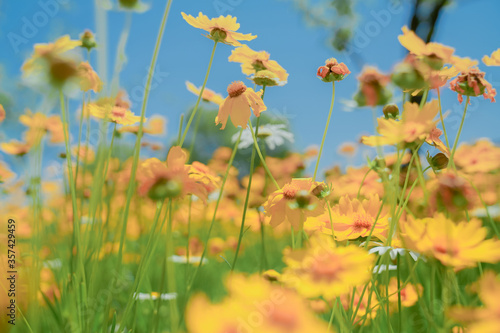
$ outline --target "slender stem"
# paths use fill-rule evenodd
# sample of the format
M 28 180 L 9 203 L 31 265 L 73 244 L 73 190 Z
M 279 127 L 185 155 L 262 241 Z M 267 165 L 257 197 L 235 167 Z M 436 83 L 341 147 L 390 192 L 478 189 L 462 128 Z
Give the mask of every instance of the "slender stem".
M 80 161 L 80 154 L 81 140 L 82 134 L 83 122 L 85 106 L 85 92 L 82 92 L 82 110 L 79 121 L 79 128 L 78 141 L 76 157 L 76 164 L 75 179 L 78 180 L 78 176 Z
M 174 250 L 172 233 L 173 223 L 173 210 L 172 199 L 169 199 L 169 203 L 167 231 L 166 246 L 167 246 L 166 257 L 167 262 L 166 266 L 167 270 L 167 292 L 171 293 L 175 292 L 176 288 L 176 282 L 175 267 L 174 263 L 170 258 L 173 254 Z M 171 332 L 175 332 L 175 328 L 177 327 L 179 318 L 177 303 L 175 300 L 170 300 L 169 304 L 170 316 L 170 324 Z
M 422 96 L 420 103 L 420 109 L 422 109 L 425 104 L 427 100 L 429 90 L 427 89 L 425 89 Z
M 369 168 L 367 172 L 364 175 L 361 181 L 360 185 L 358 189 L 357 196 L 356 198 L 359 199 L 361 191 L 362 188 L 366 179 L 366 178 L 370 172 L 371 172 L 372 168 Z
M 332 84 L 332 93 L 331 104 L 324 132 L 317 160 L 313 177 L 313 183 L 316 179 L 319 164 L 322 153 L 329 125 L 330 122 L 333 109 L 335 97 L 335 81 L 333 81 Z
M 115 65 L 112 79 L 111 84 L 111 94 L 114 95 L 118 92 L 119 84 L 120 72 L 121 72 L 126 61 L 126 56 L 125 52 L 127 41 L 129 36 L 132 23 L 132 12 L 128 12 L 125 16 L 125 20 L 124 27 L 121 33 L 119 41 L 117 47 L 115 58 Z
M 450 146 L 448 137 L 444 122 L 444 118 L 442 112 L 441 99 L 440 94 L 440 90 L 438 86 L 437 91 L 438 99 L 439 111 L 440 119 L 443 129 L 443 131 L 445 138 L 447 148 L 450 149 Z
M 251 189 L 252 180 L 255 166 L 256 145 L 253 145 L 252 152 L 250 162 L 250 168 L 249 172 L 247 189 L 246 194 L 243 210 L 241 223 L 240 228 L 237 245 L 234 258 L 231 267 L 231 272 L 234 270 L 237 260 L 239 252 L 244 231 L 245 222 L 248 206 Z M 256 124 L 256 128 L 255 133 L 259 134 L 258 133 L 260 122 L 260 117 L 257 117 Z M 251 121 L 249 126 L 252 127 Z
M 249 126 L 257 153 L 258 153 L 259 157 L 264 168 L 271 180 L 277 189 L 280 190 L 280 187 L 270 171 L 258 145 L 258 144 L 250 119 L 249 121 Z
M 466 117 L 467 110 L 470 99 L 470 96 L 467 96 L 466 100 L 463 114 L 459 128 L 458 132 L 456 136 L 455 141 L 453 145 L 453 148 L 451 152 L 450 159 L 448 165 L 449 168 L 452 163 L 454 164 L 454 155 L 456 151 L 458 144 L 459 138 L 463 127 L 464 121 Z
M 197 101 L 189 119 L 180 141 L 179 145 L 181 148 L 183 144 L 190 126 L 196 114 L 207 82 L 210 72 L 217 44 L 217 40 L 216 42 L 215 40 L 211 55 L 209 63 L 203 84 L 200 90 L 200 92 Z
M 145 118 L 145 114 L 153 76 L 156 63 L 166 23 L 172 2 L 172 0 L 169 0 L 166 5 L 161 24 L 159 30 L 148 74 L 148 76 L 145 88 L 141 111 L 141 115 L 137 137 L 134 149 L 134 154 L 126 200 L 123 213 L 122 224 L 118 254 L 118 264 L 121 268 L 122 260 L 123 248 L 126 232 L 130 203 L 135 190 L 136 173 L 138 166 L 144 122 Z
M 235 156 L 237 152 L 243 130 L 242 128 L 236 141 L 227 167 L 225 173 L 221 186 L 214 210 L 212 218 L 205 241 L 205 244 L 208 244 L 211 234 L 212 229 L 215 222 L 216 216 L 220 202 L 222 198 L 225 184 L 228 177 L 234 161 Z M 198 264 L 191 279 L 188 283 L 185 296 L 186 300 L 189 299 L 189 295 L 196 278 L 204 259 L 207 249 L 206 245 L 201 256 Z M 181 317 L 179 321 L 179 326 L 183 320 L 184 312 L 182 312 Z M 184 308 L 186 305 L 184 303 Z

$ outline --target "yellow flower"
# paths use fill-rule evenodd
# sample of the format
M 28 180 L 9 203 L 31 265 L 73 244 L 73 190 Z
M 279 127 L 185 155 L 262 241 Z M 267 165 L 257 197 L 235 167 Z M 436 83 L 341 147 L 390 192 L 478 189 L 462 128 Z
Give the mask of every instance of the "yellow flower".
M 403 232 L 402 236 L 407 247 L 423 254 L 434 257 L 444 265 L 452 267 L 457 270 L 469 267 L 475 267 L 478 262 L 497 263 L 500 259 L 500 242 L 496 239 L 486 239 L 488 231 L 482 225 L 481 221 L 477 219 L 456 223 L 440 214 L 432 218 L 416 219 L 409 218 L 407 222 L 402 225 Z
M 309 298 L 323 297 L 328 300 L 332 300 L 336 297 L 349 292 L 352 287 L 358 286 L 364 284 L 370 279 L 372 266 L 374 262 L 374 256 L 357 246 L 351 245 L 344 247 L 337 247 L 330 236 L 318 234 L 309 239 L 309 247 L 306 249 L 295 250 L 287 249 L 284 253 L 284 261 L 287 266 L 282 273 L 281 280 L 284 284 L 296 289 L 303 296 Z
M 9 168 L 7 164 L 2 161 L 0 161 L 0 184 L 3 183 L 4 183 L 14 178 L 15 177 L 15 173 L 12 172 Z
M 30 110 L 27 110 L 26 114 L 19 117 L 19 121 L 24 125 L 28 127 L 28 129 L 25 135 L 27 143 L 31 145 L 35 145 L 39 143 L 42 138 L 46 133 L 50 133 L 50 143 L 60 143 L 64 142 L 63 124 L 59 116 L 54 115 L 50 116 L 46 116 L 44 113 L 38 112 L 33 114 Z
M 347 196 L 342 197 L 337 205 L 333 206 L 331 210 L 334 232 L 336 239 L 341 240 L 352 239 L 356 239 L 360 237 L 367 237 L 371 234 L 372 237 L 385 240 L 387 236 L 388 226 L 388 213 L 383 209 L 381 210 L 382 203 L 377 194 L 371 194 L 368 198 L 361 201 L 355 198 L 351 199 Z M 324 223 L 324 227 L 322 231 L 327 234 L 332 234 L 329 216 L 326 214 L 327 219 Z M 381 209 L 380 215 L 378 214 Z
M 246 128 L 251 115 L 251 108 L 256 117 L 259 117 L 261 112 L 265 111 L 267 108 L 264 103 L 259 94 L 255 92 L 252 88 L 248 88 L 241 81 L 237 81 L 230 84 L 227 89 L 228 95 L 219 107 L 219 111 L 217 116 L 215 119 L 215 125 L 222 124 L 221 129 L 225 129 L 228 118 L 231 117 L 231 120 L 234 126 L 239 126 Z
M 266 215 L 271 217 L 270 224 L 273 228 L 284 222 L 289 222 L 296 230 L 300 230 L 301 226 L 308 217 L 320 215 L 324 210 L 324 203 L 320 198 L 322 190 L 326 189 L 325 183 L 313 182 L 311 178 L 303 178 L 299 179 L 292 179 L 292 181 L 286 184 L 280 189 L 270 194 L 267 200 L 263 205 Z
M 130 110 L 130 105 L 124 98 L 125 93 L 120 91 L 115 98 L 102 98 L 95 103 L 90 103 L 87 107 L 90 114 L 97 118 L 102 119 L 106 119 L 117 124 L 124 125 L 132 125 L 140 121 L 141 117 L 133 114 Z
M 327 330 L 326 323 L 316 317 L 307 304 L 305 300 L 290 290 L 270 283 L 262 277 L 255 275 L 248 277 L 241 275 L 231 275 L 227 280 L 226 284 L 228 288 L 229 294 L 220 304 L 211 304 L 204 295 L 195 295 L 188 304 L 186 316 L 187 329 L 192 333 L 230 333 L 235 332 L 286 333 L 323 332 Z
M 401 296 L 401 305 L 404 307 L 410 307 L 417 303 L 417 302 L 422 293 L 423 288 L 420 284 L 416 286 L 409 284 L 403 285 L 403 282 L 400 282 L 401 291 L 399 291 L 397 278 L 393 276 L 390 280 L 388 287 L 389 301 L 393 312 L 398 310 L 398 303 L 399 299 L 398 294 L 399 292 Z M 381 289 L 381 294 L 384 295 L 386 294 L 385 287 Z
M 402 29 L 403 35 L 398 36 L 398 38 L 402 46 L 403 46 L 412 53 L 418 56 L 422 56 L 427 58 L 428 63 L 431 65 L 436 65 L 436 69 L 442 67 L 443 63 L 449 63 L 454 52 L 453 48 L 437 43 L 431 42 L 426 44 L 423 40 L 405 26 Z
M 482 59 L 483 63 L 488 66 L 500 66 L 500 48 L 499 48 L 491 54 L 491 57 L 485 55 Z
M 3 105 L 0 104 L 0 123 L 1 123 L 5 120 L 6 114 L 5 110 L 3 106 Z
M 463 172 L 471 174 L 471 173 L 490 172 L 500 169 L 500 148 L 495 146 L 488 139 L 482 139 L 477 141 L 474 145 L 464 144 L 460 145 L 456 152 L 454 157 L 455 163 Z
M 27 143 L 18 141 L 16 140 L 12 140 L 9 142 L 4 142 L 0 143 L 0 147 L 4 153 L 11 155 L 16 155 L 20 156 L 24 155 L 29 152 L 30 148 L 31 150 L 31 145 Z
M 228 59 L 229 61 L 241 63 L 241 68 L 243 73 L 247 75 L 251 75 L 259 71 L 264 70 L 268 70 L 274 73 L 279 79 L 282 83 L 286 83 L 288 76 L 288 74 L 284 68 L 279 65 L 276 61 L 270 59 L 270 54 L 265 51 L 255 51 L 250 48 L 246 45 L 242 45 L 241 47 L 234 49 Z
M 417 103 L 406 102 L 404 106 L 404 112 L 402 113 L 401 120 L 379 118 L 377 131 L 381 136 L 362 137 L 362 142 L 367 145 L 371 146 L 390 145 L 403 145 L 424 140 L 428 137 L 438 122 L 433 120 L 436 116 L 439 110 L 437 101 L 435 100 L 428 103 L 427 102 L 421 110 Z
M 143 134 L 157 135 L 161 135 L 165 133 L 166 119 L 159 115 L 154 115 L 144 124 L 143 129 Z M 124 126 L 119 129 L 118 132 L 123 133 L 132 133 L 137 134 L 139 130 L 139 125 L 133 125 L 131 126 Z
M 92 90 L 97 93 L 101 91 L 102 87 L 102 82 L 95 71 L 93 69 L 91 65 L 87 62 L 81 62 L 78 66 L 78 75 L 80 79 L 80 87 L 82 91 L 87 91 Z
M 222 103 L 224 99 L 222 95 L 218 94 L 211 90 L 207 88 L 205 88 L 202 95 L 202 100 L 206 102 L 211 102 L 218 105 L 222 104 Z M 186 80 L 186 84 L 187 90 L 194 94 L 194 95 L 199 96 L 201 89 L 202 88 L 197 88 L 194 84 Z
M 55 57 L 61 56 L 62 54 L 79 46 L 81 46 L 82 42 L 77 40 L 71 40 L 70 35 L 65 35 L 57 39 L 54 43 L 42 44 L 36 44 L 34 47 L 34 51 L 32 57 L 23 64 L 22 69 L 26 75 L 27 74 L 36 69 L 41 65 L 38 62 L 41 58 L 52 59 Z
M 478 284 L 478 293 L 483 305 L 480 307 L 471 308 L 459 307 L 454 307 L 448 312 L 448 316 L 460 322 L 468 323 L 466 333 L 496 333 L 500 331 L 500 280 L 494 271 L 486 271 Z
M 186 15 L 183 11 L 182 14 L 183 18 L 192 26 L 206 31 L 210 34 L 205 36 L 217 42 L 220 42 L 231 45 L 238 46 L 242 45 L 238 40 L 251 41 L 257 37 L 250 34 L 244 34 L 236 32 L 241 25 L 236 22 L 236 18 L 229 15 L 225 17 L 221 15 L 220 17 L 210 19 L 205 15 L 200 12 L 197 18 L 190 15 Z

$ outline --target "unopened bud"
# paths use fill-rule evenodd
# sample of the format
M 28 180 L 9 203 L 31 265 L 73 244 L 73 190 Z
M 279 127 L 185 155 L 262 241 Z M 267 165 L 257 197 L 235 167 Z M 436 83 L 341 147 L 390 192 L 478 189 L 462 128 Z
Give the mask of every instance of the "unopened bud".
M 385 105 L 383 109 L 383 113 L 386 119 L 392 118 L 396 118 L 399 114 L 399 109 L 397 105 L 395 104 L 387 104 L 389 105 Z

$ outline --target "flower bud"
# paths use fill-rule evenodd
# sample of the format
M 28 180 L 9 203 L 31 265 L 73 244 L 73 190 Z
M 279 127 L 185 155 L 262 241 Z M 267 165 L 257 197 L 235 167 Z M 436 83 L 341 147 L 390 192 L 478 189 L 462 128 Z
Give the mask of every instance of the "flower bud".
M 139 0 L 119 0 L 119 3 L 122 7 L 130 9 L 131 8 L 133 8 L 138 4 Z
M 393 73 L 391 76 L 392 81 L 395 85 L 404 90 L 411 90 L 422 89 L 426 87 L 426 82 L 421 72 L 417 70 L 414 66 L 407 62 L 403 62 L 395 66 Z
M 446 168 L 448 164 L 449 160 L 449 158 L 443 153 L 439 153 L 432 157 L 431 157 L 429 153 L 427 153 L 427 160 L 432 169 L 436 171 L 437 170 L 441 170 Z
M 86 30 L 81 36 L 81 40 L 82 44 L 81 47 L 85 47 L 89 52 L 91 49 L 96 47 L 96 44 L 93 33 L 89 30 Z
M 387 104 L 389 105 L 385 105 L 383 109 L 383 113 L 386 119 L 392 118 L 396 119 L 399 114 L 399 109 L 397 105 L 395 104 Z
M 325 61 L 325 65 L 318 68 L 317 72 L 317 76 L 321 78 L 323 82 L 328 82 L 339 81 L 343 80 L 350 72 L 346 65 L 343 63 L 338 63 L 335 58 L 330 58 Z

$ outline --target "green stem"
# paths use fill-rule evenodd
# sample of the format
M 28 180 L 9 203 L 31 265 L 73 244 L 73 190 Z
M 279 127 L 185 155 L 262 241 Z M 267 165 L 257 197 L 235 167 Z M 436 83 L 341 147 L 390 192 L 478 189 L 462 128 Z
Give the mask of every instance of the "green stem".
M 438 99 L 439 111 L 440 119 L 443 129 L 443 131 L 445 138 L 447 148 L 450 150 L 450 146 L 447 133 L 444 122 L 444 118 L 442 112 L 441 99 L 440 94 L 440 90 L 438 86 L 437 91 Z
M 231 267 L 231 272 L 234 270 L 237 260 L 243 236 L 245 223 L 246 214 L 248 207 L 249 200 L 251 189 L 252 180 L 255 166 L 256 145 L 253 145 L 252 152 L 250 162 L 250 167 L 249 172 L 247 189 L 246 193 L 241 222 L 237 245 L 234 258 Z M 260 117 L 257 117 L 256 124 L 256 128 L 255 133 L 258 134 L 259 127 L 260 123 Z M 251 120 L 249 126 L 252 127 Z
M 259 157 L 264 168 L 271 180 L 277 189 L 278 190 L 280 190 L 280 187 L 270 171 L 258 145 L 257 139 L 255 134 L 250 119 L 249 121 L 249 126 L 257 153 L 258 153 Z
M 215 221 L 218 208 L 223 195 L 224 186 L 228 177 L 234 161 L 238 148 L 243 130 L 242 128 L 236 141 L 227 167 L 225 173 L 221 186 L 214 210 L 212 218 L 204 244 L 208 244 Z M 198 264 L 190 281 L 188 281 L 188 285 L 186 291 L 185 300 L 186 298 L 186 303 L 189 298 L 190 293 L 204 259 L 207 250 L 207 246 L 205 246 L 201 256 Z M 179 321 L 179 326 L 183 320 L 184 312 L 182 312 L 181 317 Z M 183 304 L 185 309 L 187 304 Z
M 123 217 L 121 222 L 122 226 L 118 254 L 118 268 L 121 268 L 123 252 L 123 248 L 126 232 L 130 203 L 135 190 L 136 172 L 138 167 L 143 129 L 146 109 L 155 67 L 164 31 L 166 23 L 172 2 L 172 0 L 168 0 L 165 9 L 159 30 L 151 62 L 145 87 L 143 102 L 142 101 L 141 115 L 137 137 L 134 149 L 134 154 L 126 200 L 124 208 Z
M 470 96 L 467 96 L 466 100 L 463 114 L 459 128 L 458 132 L 456 136 L 452 151 L 450 157 L 448 165 L 449 168 L 452 164 L 453 163 L 454 165 L 454 155 L 456 151 L 458 144 L 459 138 L 463 127 L 464 121 L 466 117 L 467 109 L 469 104 L 470 98 Z
M 189 119 L 178 146 L 182 147 L 183 144 L 190 126 L 196 114 L 207 82 L 210 72 L 216 48 L 218 42 L 216 41 L 215 40 L 211 55 L 209 63 L 203 84 L 200 90 L 200 92 L 197 101 Z
M 329 125 L 330 122 L 333 109 L 335 97 L 335 81 L 333 81 L 332 84 L 332 93 L 331 104 L 324 132 L 317 160 L 313 177 L 313 183 L 316 179 L 319 164 L 322 153 Z
M 82 100 L 82 112 L 80 116 L 79 123 L 79 128 L 78 141 L 76 157 L 76 164 L 75 179 L 78 180 L 78 176 L 80 161 L 80 154 L 81 140 L 82 134 L 83 122 L 85 106 L 85 91 L 81 94 L 83 95 Z

